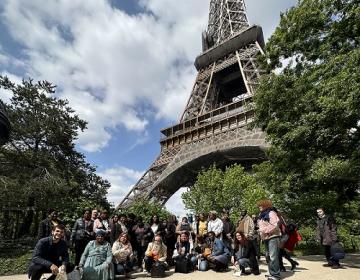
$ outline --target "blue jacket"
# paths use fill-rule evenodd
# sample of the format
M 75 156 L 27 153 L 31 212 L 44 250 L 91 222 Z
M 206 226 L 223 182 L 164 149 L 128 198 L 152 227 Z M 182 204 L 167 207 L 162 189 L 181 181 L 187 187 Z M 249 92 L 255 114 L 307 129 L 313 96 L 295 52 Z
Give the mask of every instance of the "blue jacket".
M 220 239 L 216 238 L 215 238 L 212 250 L 212 256 L 218 256 L 226 254 L 229 258 L 230 256 L 230 252 L 229 250 Z

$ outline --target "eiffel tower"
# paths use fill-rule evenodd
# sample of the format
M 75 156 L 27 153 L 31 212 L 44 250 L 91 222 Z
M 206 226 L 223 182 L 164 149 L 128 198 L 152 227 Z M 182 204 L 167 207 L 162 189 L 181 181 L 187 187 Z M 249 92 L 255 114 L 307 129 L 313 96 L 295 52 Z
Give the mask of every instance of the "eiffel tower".
M 178 124 L 161 130 L 162 136 L 160 141 L 161 147 L 161 153 L 145 173 L 116 208 L 125 208 L 138 198 L 143 198 L 164 203 L 180 188 L 192 186 L 200 170 L 213 164 L 222 167 L 235 163 L 239 163 L 250 169 L 252 164 L 266 160 L 265 150 L 268 146 L 263 132 L 257 129 L 248 130 L 248 125 L 254 119 L 253 97 L 262 72 L 257 61 L 257 56 L 263 53 L 264 41 L 261 27 L 255 25 L 249 26 L 244 0 L 210 0 L 210 7 L 208 28 L 202 35 L 203 52 L 195 59 L 195 66 L 198 72 L 192 91 L 184 111 Z

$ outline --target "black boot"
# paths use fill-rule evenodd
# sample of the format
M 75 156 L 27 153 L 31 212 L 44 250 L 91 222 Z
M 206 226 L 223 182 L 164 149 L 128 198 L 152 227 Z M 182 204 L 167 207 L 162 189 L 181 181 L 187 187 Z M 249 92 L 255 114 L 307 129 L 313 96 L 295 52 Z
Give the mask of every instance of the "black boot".
M 296 261 L 292 260 L 290 261 L 291 263 L 291 271 L 293 271 L 296 267 L 297 266 L 300 264 Z

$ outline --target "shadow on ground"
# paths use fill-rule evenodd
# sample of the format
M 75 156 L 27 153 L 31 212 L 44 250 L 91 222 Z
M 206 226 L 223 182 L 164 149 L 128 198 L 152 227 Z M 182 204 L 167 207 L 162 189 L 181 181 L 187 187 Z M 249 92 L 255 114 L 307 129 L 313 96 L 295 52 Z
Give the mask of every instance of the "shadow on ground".
M 355 268 L 360 269 L 360 253 L 353 253 L 351 254 L 347 254 L 345 258 L 346 259 L 341 260 L 340 262 L 343 269 L 350 268 Z M 326 263 L 325 258 L 323 255 L 312 255 L 308 256 L 303 256 L 296 258 L 299 259 L 301 262 L 301 259 L 309 261 L 323 262 L 324 264 Z

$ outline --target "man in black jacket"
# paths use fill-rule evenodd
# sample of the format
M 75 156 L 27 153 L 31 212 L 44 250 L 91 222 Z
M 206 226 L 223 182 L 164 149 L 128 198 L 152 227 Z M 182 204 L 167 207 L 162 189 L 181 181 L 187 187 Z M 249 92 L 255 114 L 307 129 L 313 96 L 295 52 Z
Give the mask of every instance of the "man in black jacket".
M 65 232 L 65 227 L 60 224 L 54 226 L 52 232 L 51 236 L 40 239 L 37 243 L 34 250 L 31 262 L 29 268 L 29 277 L 33 280 L 39 280 L 43 273 L 52 273 L 51 277 L 47 280 L 53 280 L 59 272 L 60 267 L 61 268 L 70 273 L 68 264 L 69 260 L 68 250 L 66 242 L 63 240 Z

